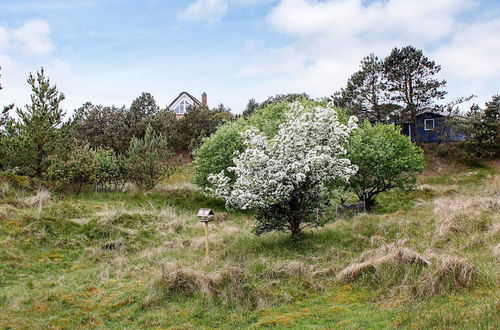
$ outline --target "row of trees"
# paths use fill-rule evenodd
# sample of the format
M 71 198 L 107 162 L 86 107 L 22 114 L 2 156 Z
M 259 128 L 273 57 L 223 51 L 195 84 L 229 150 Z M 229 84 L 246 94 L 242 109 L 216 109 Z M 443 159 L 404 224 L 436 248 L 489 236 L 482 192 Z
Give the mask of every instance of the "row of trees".
M 0 170 L 14 170 L 20 174 L 52 180 L 81 189 L 82 185 L 91 184 L 105 189 L 119 187 L 126 181 L 133 181 L 140 186 L 151 188 L 156 184 L 161 176 L 169 172 L 174 162 L 173 153 L 177 150 L 194 150 L 201 142 L 203 138 L 213 133 L 219 125 L 233 119 L 230 110 L 221 105 L 217 108 L 211 110 L 205 107 L 191 107 L 184 118 L 177 120 L 173 112 L 159 107 L 150 93 L 144 93 L 134 100 L 130 107 L 110 107 L 86 103 L 67 119 L 61 103 L 66 97 L 47 79 L 43 67 L 36 75 L 30 74 L 27 81 L 31 88 L 31 102 L 24 107 L 15 109 L 15 116 L 9 115 L 14 106 L 5 107 L 0 118 Z

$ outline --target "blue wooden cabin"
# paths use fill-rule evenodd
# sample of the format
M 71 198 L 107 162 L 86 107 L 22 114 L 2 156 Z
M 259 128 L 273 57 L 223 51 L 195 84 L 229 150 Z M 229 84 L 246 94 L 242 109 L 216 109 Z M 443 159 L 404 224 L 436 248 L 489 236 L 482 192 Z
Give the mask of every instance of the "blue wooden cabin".
M 459 133 L 452 127 L 445 125 L 446 117 L 450 114 L 442 112 L 437 112 L 429 110 L 425 110 L 417 114 L 416 119 L 417 117 L 416 123 L 397 123 L 397 125 L 401 127 L 401 133 L 411 138 L 412 143 L 413 142 L 417 141 L 417 135 L 419 142 L 427 143 L 438 142 L 451 142 L 466 141 L 466 135 Z M 458 116 L 454 116 L 454 118 L 465 119 L 465 118 Z

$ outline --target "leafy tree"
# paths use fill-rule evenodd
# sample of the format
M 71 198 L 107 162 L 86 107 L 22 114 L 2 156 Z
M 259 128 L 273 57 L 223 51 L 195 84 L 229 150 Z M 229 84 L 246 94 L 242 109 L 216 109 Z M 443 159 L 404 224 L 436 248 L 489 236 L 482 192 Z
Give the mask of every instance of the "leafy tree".
M 412 189 L 416 183 L 417 173 L 422 171 L 425 163 L 422 149 L 412 144 L 408 138 L 400 133 L 398 128 L 393 125 L 383 124 L 372 125 L 366 120 L 352 135 L 349 140 L 347 158 L 358 167 L 358 171 L 350 180 L 347 188 L 355 193 L 360 200 L 364 200 L 368 209 L 374 205 L 376 196 L 381 193 L 393 189 Z
M 286 121 L 281 125 L 274 139 L 269 139 L 261 132 L 255 129 L 246 130 L 243 137 L 246 149 L 233 160 L 235 166 L 228 169 L 237 179 L 233 182 L 223 171 L 216 175 L 208 177 L 215 187 L 209 190 L 216 196 L 225 199 L 227 206 L 242 209 L 250 209 L 255 211 L 258 224 L 255 229 L 256 234 L 277 230 L 282 231 L 290 231 L 293 237 L 298 237 L 305 226 L 320 225 L 324 222 L 318 215 L 322 208 L 320 196 L 325 189 L 324 185 L 328 180 L 335 179 L 346 181 L 357 170 L 343 157 L 349 134 L 354 127 L 352 123 L 348 126 L 341 124 L 334 109 L 326 107 L 305 107 L 296 102 L 287 114 Z
M 48 165 L 47 158 L 53 150 L 58 137 L 58 128 L 63 122 L 64 110 L 60 107 L 60 103 L 65 99 L 64 94 L 60 93 L 55 85 L 51 85 L 49 79 L 45 76 L 43 67 L 36 75 L 30 74 L 27 80 L 32 89 L 31 104 L 26 105 L 24 109 L 17 108 L 16 112 L 19 119 L 15 126 L 16 140 L 11 149 L 14 158 L 14 162 L 28 174 L 32 174 L 41 177 Z
M 379 122 L 387 120 L 390 113 L 397 109 L 396 105 L 388 103 L 385 94 L 383 82 L 384 78 L 383 61 L 379 60 L 373 53 L 361 60 L 360 70 L 352 75 L 348 80 L 346 88 L 342 88 L 340 92 L 336 92 L 333 97 L 333 104 L 344 109 L 350 114 L 358 116 L 358 118 L 371 120 Z
M 244 148 L 243 138 L 241 137 L 241 133 L 250 128 L 256 128 L 263 132 L 267 137 L 272 137 L 277 133 L 279 125 L 284 122 L 288 108 L 288 104 L 284 103 L 278 104 L 271 104 L 264 108 L 256 110 L 254 114 L 245 119 L 241 118 L 237 121 L 228 123 L 222 126 L 212 135 L 204 140 L 203 144 L 194 153 L 195 176 L 192 181 L 204 189 L 211 187 L 207 177 L 211 174 L 216 174 L 234 165 L 233 160 L 235 152 L 242 152 Z M 232 173 L 227 173 L 232 180 L 236 179 Z
M 417 49 L 412 46 L 407 46 L 400 49 L 395 47 L 391 53 L 384 61 L 383 65 L 385 78 L 384 85 L 388 98 L 393 102 L 401 106 L 400 113 L 400 119 L 415 123 L 417 113 L 425 107 L 431 106 L 435 100 L 443 99 L 447 92 L 441 89 L 446 86 L 446 81 L 434 78 L 440 72 L 441 67 L 423 55 L 422 51 Z
M 264 108 L 269 105 L 271 104 L 290 103 L 303 101 L 305 100 L 312 101 L 312 100 L 308 94 L 304 93 L 291 93 L 287 94 L 279 94 L 270 97 L 264 101 L 260 103 L 258 108 Z
M 164 175 L 169 175 L 173 168 L 169 161 L 173 154 L 166 138 L 153 132 L 152 127 L 147 127 L 144 139 L 133 138 L 131 142 L 125 158 L 125 166 L 128 178 L 142 188 L 146 187 L 150 189 L 154 187 Z
M 233 160 L 235 152 L 239 152 L 243 151 L 243 140 L 241 136 L 241 123 L 230 123 L 219 128 L 216 133 L 205 140 L 201 146 L 194 153 L 195 175 L 192 182 L 205 189 L 210 186 L 208 179 L 209 175 L 218 173 L 234 165 Z M 235 179 L 233 174 L 230 179 Z

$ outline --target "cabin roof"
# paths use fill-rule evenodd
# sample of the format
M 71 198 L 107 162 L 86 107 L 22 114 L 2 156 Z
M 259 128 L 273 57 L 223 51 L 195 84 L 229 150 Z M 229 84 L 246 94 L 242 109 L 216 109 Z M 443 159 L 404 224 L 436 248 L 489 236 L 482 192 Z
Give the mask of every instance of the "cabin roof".
M 201 106 L 202 104 L 198 99 L 189 93 L 187 92 L 181 92 L 171 103 L 168 107 L 168 108 L 172 107 L 172 105 L 176 103 L 183 95 L 185 95 L 191 99 L 197 106 Z

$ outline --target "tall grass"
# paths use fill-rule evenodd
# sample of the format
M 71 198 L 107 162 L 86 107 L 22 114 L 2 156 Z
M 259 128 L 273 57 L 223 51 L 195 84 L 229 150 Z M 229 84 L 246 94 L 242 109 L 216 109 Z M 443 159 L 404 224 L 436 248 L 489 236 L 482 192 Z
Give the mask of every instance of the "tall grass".
M 489 168 L 484 177 L 468 181 L 452 180 L 446 172 L 443 179 L 424 177 L 425 186 L 412 193 L 393 192 L 381 196 L 379 209 L 374 213 L 339 219 L 323 228 L 308 230 L 298 242 L 282 232 L 257 237 L 251 233 L 254 221 L 250 213 L 227 213 L 222 202 L 208 198 L 181 179 L 149 192 L 90 192 L 66 196 L 17 185 L 8 180 L 0 180 L 0 328 L 56 327 L 65 328 L 85 327 L 130 328 L 181 326 L 191 328 L 246 328 L 270 326 L 304 328 L 319 327 L 328 328 L 405 327 L 422 328 L 463 326 L 492 327 L 496 319 L 494 310 L 498 301 L 500 220 L 499 208 L 500 176 Z M 215 209 L 217 219 L 210 224 L 210 253 L 207 259 L 204 255 L 204 231 L 194 215 L 199 207 L 208 207 Z

